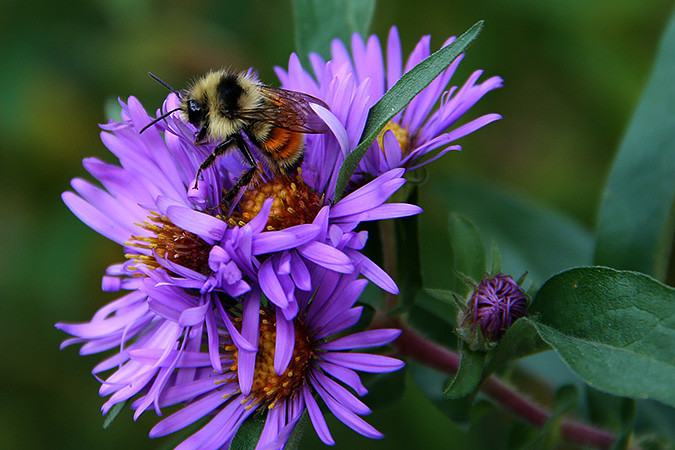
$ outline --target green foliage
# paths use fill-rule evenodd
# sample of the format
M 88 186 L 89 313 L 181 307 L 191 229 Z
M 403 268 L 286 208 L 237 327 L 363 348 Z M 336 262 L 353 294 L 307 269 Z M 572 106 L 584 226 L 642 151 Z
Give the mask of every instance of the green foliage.
M 620 396 L 655 399 L 675 406 L 675 392 L 671 381 L 675 378 L 675 349 L 673 338 L 675 334 L 675 290 L 643 274 L 603 268 L 577 268 L 562 273 L 548 280 L 536 295 L 533 308 L 540 316 L 540 322 L 532 322 L 543 339 L 556 350 L 571 368 L 593 387 Z
M 429 84 L 459 56 L 479 34 L 484 22 L 479 21 L 448 46 L 442 48 L 429 56 L 403 75 L 395 84 L 370 110 L 359 145 L 347 155 L 340 170 L 337 182 L 335 197 L 336 202 L 341 198 L 350 179 L 359 163 L 372 143 L 380 132 L 395 115 L 399 112 L 420 92 Z
M 311 52 L 317 53 L 325 57 L 330 56 L 330 46 L 333 39 L 339 38 L 345 43 L 350 42 L 352 34 L 357 33 L 364 37 L 368 32 L 374 12 L 376 0 L 293 0 L 293 10 L 295 30 L 296 50 L 303 59 Z
M 387 373 L 374 374 L 363 381 L 368 391 L 368 393 L 364 400 L 371 409 L 383 409 L 392 407 L 400 401 L 405 393 L 406 389 L 406 380 L 407 370 L 404 368 L 395 372 Z
M 234 437 L 229 449 L 232 450 L 251 450 L 255 448 L 262 432 L 265 423 L 266 415 L 255 413 L 248 418 L 242 424 Z
M 541 339 L 532 321 L 526 318 L 521 318 L 514 323 L 506 332 L 493 352 L 485 369 L 484 378 L 499 370 L 511 362 L 524 357 L 550 349 L 549 345 Z
M 449 220 L 449 229 L 452 251 L 452 256 L 456 273 L 469 277 L 473 282 L 478 283 L 484 276 L 486 272 L 486 260 L 483 242 L 477 228 L 467 218 L 455 213 L 451 213 Z M 471 287 L 466 284 L 464 279 L 460 276 L 455 278 L 455 282 L 451 289 L 463 296 L 469 293 Z
M 397 263 L 398 283 L 400 287 L 400 306 L 405 310 L 409 309 L 412 305 L 423 284 L 421 272 L 421 264 L 419 246 L 419 217 L 416 215 L 410 217 L 400 218 L 394 222 L 396 247 L 397 253 Z M 407 201 L 408 203 L 417 204 L 419 195 L 417 186 L 414 186 L 410 192 Z
M 124 401 L 116 404 L 112 407 L 106 416 L 103 424 L 103 428 L 106 429 L 111 425 L 118 415 L 124 408 L 127 402 L 128 401 Z
M 652 76 L 620 148 L 605 191 L 598 222 L 595 264 L 638 271 L 663 279 L 665 275 L 674 231 L 672 209 L 675 196 L 675 94 L 675 16 L 665 34 Z
M 570 412 L 576 405 L 579 397 L 577 387 L 570 385 L 561 387 L 556 393 L 555 396 L 553 412 L 533 441 L 529 442 L 521 448 L 529 450 L 550 449 L 557 448 L 560 440 L 560 429 L 564 416 Z
M 438 371 L 419 364 L 409 363 L 409 371 L 412 377 L 415 382 L 425 395 L 442 413 L 456 424 L 462 427 L 466 430 L 470 427 L 472 420 L 472 409 L 475 397 L 473 395 L 458 399 L 448 399 L 443 394 L 444 389 L 447 379 L 447 374 Z
M 440 179 L 429 182 L 431 191 L 426 193 L 433 205 L 443 210 L 450 210 L 465 217 L 475 224 L 486 242 L 496 241 L 499 247 L 504 272 L 519 275 L 526 271 L 530 273 L 530 279 L 540 283 L 556 273 L 568 268 L 591 264 L 593 242 L 591 234 L 571 218 L 533 201 L 503 188 L 461 177 Z
M 444 391 L 443 396 L 448 399 L 462 399 L 474 393 L 482 381 L 482 375 L 486 357 L 486 353 L 481 351 L 472 351 L 465 345 L 462 347 L 460 364 L 458 372 L 448 385 Z

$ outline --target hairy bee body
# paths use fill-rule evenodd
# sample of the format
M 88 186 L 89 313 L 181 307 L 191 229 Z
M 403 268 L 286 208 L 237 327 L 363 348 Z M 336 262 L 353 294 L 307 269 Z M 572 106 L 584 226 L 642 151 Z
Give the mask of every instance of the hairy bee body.
M 322 101 L 303 93 L 270 87 L 262 84 L 251 74 L 220 70 L 210 72 L 195 81 L 181 96 L 181 114 L 183 119 L 198 128 L 197 142 L 219 142 L 214 152 L 200 167 L 200 172 L 211 165 L 215 157 L 233 147 L 237 147 L 254 169 L 256 164 L 242 135 L 247 136 L 250 142 L 259 149 L 268 167 L 277 173 L 286 174 L 296 170 L 303 161 L 304 153 L 304 133 L 325 133 L 329 129 L 310 106 L 311 102 L 328 108 Z
M 249 73 L 224 70 L 210 72 L 195 80 L 187 90 L 179 93 L 154 75 L 150 74 L 156 80 L 180 96 L 181 102 L 180 107 L 167 112 L 144 127 L 141 132 L 175 111 L 180 111 L 182 120 L 197 127 L 196 143 L 217 142 L 214 150 L 202 163 L 196 175 L 196 187 L 201 172 L 211 166 L 217 157 L 233 148 L 238 148 L 251 167 L 223 199 L 228 202 L 240 189 L 251 181 L 257 166 L 244 135 L 258 149 L 268 167 L 275 173 L 288 174 L 297 169 L 304 159 L 304 133 L 325 133 L 330 130 L 310 105 L 315 104 L 328 108 L 322 101 L 304 93 L 271 87 L 260 83 L 255 76 Z

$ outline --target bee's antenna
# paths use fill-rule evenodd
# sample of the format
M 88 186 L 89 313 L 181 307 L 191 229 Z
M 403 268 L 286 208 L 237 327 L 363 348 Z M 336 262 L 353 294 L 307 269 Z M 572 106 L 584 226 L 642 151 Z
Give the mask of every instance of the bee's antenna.
M 152 121 L 145 126 L 140 130 L 139 134 L 144 132 L 147 129 L 161 120 L 167 117 L 174 112 L 175 112 L 181 109 L 180 107 L 177 107 L 163 114 Z
M 165 82 L 150 72 L 148 72 L 148 75 L 161 84 L 169 90 L 176 94 L 180 97 L 180 92 L 176 90 L 169 85 Z

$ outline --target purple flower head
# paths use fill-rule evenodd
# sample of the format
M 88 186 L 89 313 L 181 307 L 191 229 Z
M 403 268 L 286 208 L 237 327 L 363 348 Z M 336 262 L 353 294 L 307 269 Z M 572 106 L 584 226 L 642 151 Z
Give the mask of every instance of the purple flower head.
M 526 315 L 528 304 L 527 298 L 520 286 L 510 277 L 501 273 L 492 277 L 484 278 L 475 289 L 469 301 L 468 308 L 461 326 L 466 327 L 475 333 L 480 332 L 479 340 L 493 342 L 498 341 L 512 324 L 518 319 Z M 465 337 L 467 333 L 462 333 Z
M 102 127 L 101 139 L 111 152 L 119 159 L 120 165 L 109 164 L 94 158 L 84 159 L 84 166 L 100 183 L 102 188 L 80 178 L 72 180 L 73 191 L 64 192 L 62 198 L 72 212 L 93 229 L 123 246 L 128 261 L 104 279 L 104 289 L 113 291 L 122 282 L 113 280 L 115 276 L 122 277 L 138 274 L 141 267 L 161 270 L 171 275 L 179 284 L 206 291 L 215 288 L 236 297 L 249 290 L 249 286 L 235 270 L 226 277 L 219 277 L 218 283 L 213 282 L 214 275 L 209 263 L 209 257 L 214 241 L 213 236 L 205 239 L 178 226 L 168 218 L 169 211 L 179 207 L 194 209 L 201 208 L 202 200 L 191 193 L 191 184 L 202 159 L 208 155 L 208 150 L 194 144 L 193 132 L 179 119 L 171 117 L 143 133 L 139 132 L 151 119 L 136 99 L 131 96 L 127 104 L 122 103 L 122 122 L 110 122 Z M 232 186 L 232 181 L 222 177 L 213 181 L 212 185 Z M 167 100 L 166 107 L 171 108 L 178 100 L 172 93 Z M 217 201 L 214 194 L 209 201 Z M 163 135 L 156 130 L 163 129 Z
M 135 404 L 136 417 L 153 404 L 158 409 L 157 400 L 184 352 L 207 348 L 210 362 L 215 370 L 221 369 L 217 328 L 214 301 L 218 300 L 214 293 L 194 295 L 170 283 L 167 275 L 161 271 L 145 269 L 147 277 L 127 279 L 123 287 L 131 292 L 103 307 L 97 312 L 89 323 L 75 324 L 59 323 L 56 327 L 74 336 L 62 344 L 62 348 L 72 344 L 83 343 L 80 354 L 97 353 L 117 348 L 118 352 L 97 365 L 92 372 L 96 375 L 111 370 L 112 374 L 101 380 L 100 396 L 111 396 L 101 409 L 105 415 L 116 404 L 127 400 L 141 392 L 145 392 L 144 401 Z M 151 352 L 155 358 L 152 363 L 146 363 L 146 355 Z
M 197 351 L 183 353 L 174 376 L 158 398 L 158 405 L 163 406 L 182 404 L 181 409 L 159 422 L 150 433 L 151 438 L 177 432 L 204 417 L 210 417 L 208 423 L 180 444 L 177 448 L 220 448 L 228 445 L 243 422 L 256 412 L 265 415 L 265 424 L 257 448 L 283 448 L 305 409 L 321 441 L 332 446 L 334 442 L 315 396 L 325 403 L 328 410 L 349 427 L 366 437 L 381 438 L 381 434 L 359 417 L 371 412 L 347 387 L 361 396 L 367 393 L 356 372 L 386 373 L 400 369 L 403 365 L 402 361 L 386 356 L 351 351 L 360 348 L 377 347 L 391 342 L 400 335 L 400 330 L 380 329 L 344 335 L 344 331 L 357 324 L 363 308 L 353 306 L 367 282 L 356 278 L 353 273 L 344 275 L 320 268 L 312 274 L 313 285 L 318 286 L 314 292 L 298 294 L 300 311 L 291 322 L 279 321 L 283 316 L 278 308 L 268 306 L 258 310 L 260 329 L 251 381 L 246 381 L 247 389 L 242 388 L 240 363 L 250 354 L 240 351 L 228 329 L 220 329 L 222 370 L 214 371 L 208 355 Z M 233 316 L 224 319 L 237 329 L 241 320 Z M 146 363 L 162 365 L 152 354 L 147 353 Z M 279 370 L 278 363 L 280 359 L 287 361 L 283 370 Z M 231 311 L 221 310 L 225 316 L 231 316 Z
M 464 55 L 461 55 L 399 113 L 394 117 L 371 147 L 355 172 L 355 177 L 366 175 L 377 176 L 393 168 L 402 167 L 408 170 L 427 164 L 451 150 L 460 150 L 460 145 L 449 145 L 458 139 L 500 118 L 499 114 L 487 114 L 458 126 L 457 121 L 488 92 L 503 85 L 501 77 L 492 77 L 478 84 L 482 71 L 475 71 L 462 86 L 447 87 L 453 75 Z M 352 150 L 360 138 L 369 108 L 377 102 L 401 77 L 406 72 L 430 55 L 430 36 L 423 36 L 405 63 L 397 28 L 392 26 L 387 42 L 385 58 L 379 39 L 372 34 L 365 43 L 359 34 L 354 34 L 351 43 L 351 55 L 340 39 L 332 42 L 332 59 L 326 63 L 316 54 L 309 55 L 314 77 L 305 71 L 296 56 L 292 55 L 287 70 L 275 68 L 284 88 L 303 91 L 326 100 L 334 114 L 347 124 L 347 136 Z M 454 41 L 454 37 L 447 40 L 443 45 L 448 45 Z M 351 120 L 347 122 L 341 119 L 349 115 Z M 363 113 L 355 114 L 356 108 Z

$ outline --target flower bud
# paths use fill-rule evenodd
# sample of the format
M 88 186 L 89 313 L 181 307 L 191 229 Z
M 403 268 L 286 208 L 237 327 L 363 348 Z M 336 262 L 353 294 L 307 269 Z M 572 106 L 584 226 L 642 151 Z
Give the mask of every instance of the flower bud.
M 522 289 L 510 276 L 499 274 L 492 277 L 483 279 L 474 290 L 468 302 L 467 309 L 464 315 L 459 332 L 461 337 L 470 344 L 472 350 L 487 350 L 502 337 L 508 328 L 519 318 L 525 316 L 528 305 L 528 300 Z

